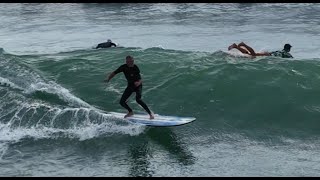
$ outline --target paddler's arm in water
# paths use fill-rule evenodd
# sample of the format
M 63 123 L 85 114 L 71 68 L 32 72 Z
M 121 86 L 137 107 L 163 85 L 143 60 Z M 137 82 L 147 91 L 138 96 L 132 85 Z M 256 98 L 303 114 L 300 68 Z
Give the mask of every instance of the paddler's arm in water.
M 134 82 L 135 86 L 137 87 L 142 84 L 142 80 L 141 79 L 139 80 Z
M 109 74 L 108 78 L 103 81 L 105 82 L 109 82 L 116 74 L 113 72 Z

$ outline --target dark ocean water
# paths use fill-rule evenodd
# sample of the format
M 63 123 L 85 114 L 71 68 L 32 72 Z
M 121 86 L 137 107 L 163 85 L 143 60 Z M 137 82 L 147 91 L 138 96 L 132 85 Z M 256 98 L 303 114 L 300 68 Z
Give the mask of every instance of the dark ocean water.
M 0 176 L 318 176 L 320 172 L 319 160 L 320 110 L 319 92 L 320 88 L 320 60 L 317 48 L 319 40 L 318 4 L 174 4 L 3 4 L 0 8 L 1 24 L 5 27 L 0 30 L 0 130 Z M 126 84 L 124 76 L 120 73 L 107 84 L 102 82 L 108 74 L 124 63 L 126 55 L 132 55 L 140 69 L 143 80 L 143 99 L 155 113 L 165 115 L 192 116 L 197 118 L 195 122 L 182 126 L 166 128 L 147 127 L 133 124 L 111 117 L 107 112 L 126 112 L 118 103 Z M 246 42 L 258 50 L 281 49 L 284 43 L 291 43 L 293 60 L 274 57 L 262 57 L 253 59 L 231 56 L 224 52 L 229 44 L 242 41 Z M 121 46 L 117 48 L 95 50 L 91 47 L 109 37 Z M 129 100 L 130 106 L 138 113 L 145 113 L 132 96 Z

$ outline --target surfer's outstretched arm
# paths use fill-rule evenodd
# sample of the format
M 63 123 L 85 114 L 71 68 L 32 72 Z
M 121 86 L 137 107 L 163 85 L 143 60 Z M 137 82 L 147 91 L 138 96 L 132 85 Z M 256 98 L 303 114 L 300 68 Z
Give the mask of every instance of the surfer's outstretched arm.
M 112 46 L 116 47 L 118 46 L 114 43 L 111 43 L 111 48 Z

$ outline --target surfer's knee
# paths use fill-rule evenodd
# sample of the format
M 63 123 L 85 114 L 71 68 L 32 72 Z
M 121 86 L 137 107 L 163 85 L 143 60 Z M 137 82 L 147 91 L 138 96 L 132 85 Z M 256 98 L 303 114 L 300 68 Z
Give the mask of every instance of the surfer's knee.
M 126 101 L 122 99 L 119 101 L 119 104 L 123 106 L 124 105 L 126 104 Z
M 140 96 L 140 98 L 136 97 L 136 101 L 137 103 L 141 103 L 142 101 Z
M 137 93 L 135 98 L 138 103 L 139 100 L 140 102 L 142 97 L 141 93 Z

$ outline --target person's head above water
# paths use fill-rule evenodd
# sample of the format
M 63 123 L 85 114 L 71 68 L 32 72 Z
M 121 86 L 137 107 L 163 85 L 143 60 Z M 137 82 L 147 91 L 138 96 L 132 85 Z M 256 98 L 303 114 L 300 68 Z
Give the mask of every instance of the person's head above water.
M 127 66 L 132 67 L 134 66 L 134 60 L 132 56 L 128 55 L 127 57 L 126 55 L 126 62 Z
M 290 52 L 290 50 L 292 46 L 290 44 L 286 44 L 284 45 L 284 49 L 286 52 Z
M 112 42 L 111 39 L 108 39 L 107 42 Z

